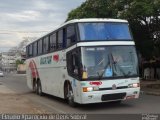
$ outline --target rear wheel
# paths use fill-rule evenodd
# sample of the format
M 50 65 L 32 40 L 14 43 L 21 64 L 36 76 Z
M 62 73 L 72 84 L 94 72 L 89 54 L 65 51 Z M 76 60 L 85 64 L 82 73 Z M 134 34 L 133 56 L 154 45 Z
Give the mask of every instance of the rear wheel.
M 33 92 L 35 92 L 36 94 L 37 90 L 37 83 L 35 79 L 33 82 Z
M 73 107 L 76 107 L 77 105 L 74 101 L 74 96 L 72 88 L 70 84 L 67 84 L 66 87 L 65 91 L 66 89 L 65 93 L 66 95 L 65 94 L 68 104 Z
M 43 95 L 42 88 L 40 80 L 38 80 L 37 83 L 37 94 L 41 96 Z

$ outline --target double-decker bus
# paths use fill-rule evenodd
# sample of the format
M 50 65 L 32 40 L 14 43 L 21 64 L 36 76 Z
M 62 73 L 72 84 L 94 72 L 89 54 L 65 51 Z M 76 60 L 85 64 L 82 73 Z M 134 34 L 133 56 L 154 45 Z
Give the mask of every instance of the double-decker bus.
M 119 102 L 123 100 L 134 99 L 139 97 L 140 89 L 139 77 L 138 70 L 138 64 L 137 55 L 134 42 L 130 31 L 128 22 L 126 20 L 116 19 L 94 19 L 77 19 L 66 22 L 57 29 L 31 43 L 26 47 L 27 57 L 26 64 L 27 62 L 27 81 L 28 87 L 41 96 L 43 92 L 45 93 L 65 99 L 68 101 L 69 105 L 73 106 L 77 104 L 75 103 L 84 104 L 106 102 L 115 101 Z

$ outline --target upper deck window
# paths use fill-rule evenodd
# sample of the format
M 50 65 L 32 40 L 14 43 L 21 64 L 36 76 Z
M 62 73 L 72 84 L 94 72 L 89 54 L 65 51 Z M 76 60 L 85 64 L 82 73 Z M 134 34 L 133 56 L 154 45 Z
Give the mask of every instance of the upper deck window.
M 33 53 L 33 49 L 32 45 L 33 44 L 29 45 L 29 50 L 28 48 L 29 52 L 28 50 L 29 54 L 29 57 L 32 57 Z
M 43 41 L 43 53 L 47 53 L 49 50 L 49 37 L 45 37 Z
M 69 26 L 67 28 L 67 39 L 66 44 L 67 42 L 67 47 L 71 45 L 75 42 L 76 42 L 76 37 L 75 26 L 73 25 Z
M 54 34 L 50 35 L 50 51 L 56 50 L 56 42 L 57 40 L 56 33 L 52 33 Z
M 63 29 L 61 29 L 58 33 L 58 47 L 57 45 L 58 49 L 62 49 L 63 47 Z
M 80 39 L 83 40 L 132 40 L 131 34 L 130 33 L 129 28 L 127 23 L 104 23 L 98 22 L 100 23 L 80 23 L 78 24 L 80 33 Z
M 41 38 L 38 42 L 38 53 L 39 55 L 42 54 L 42 49 L 43 51 L 42 47 L 43 47 L 42 43 L 42 39 Z

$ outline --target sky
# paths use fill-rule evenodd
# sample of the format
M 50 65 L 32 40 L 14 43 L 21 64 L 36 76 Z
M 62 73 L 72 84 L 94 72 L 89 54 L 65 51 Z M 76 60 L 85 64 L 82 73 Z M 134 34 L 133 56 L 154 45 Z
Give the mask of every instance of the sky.
M 40 37 L 49 32 L 53 30 L 57 27 L 61 25 L 66 19 L 68 14 L 71 10 L 76 8 L 82 4 L 86 0 L 0 0 L 0 52 L 8 51 L 11 48 L 16 46 L 26 37 Z

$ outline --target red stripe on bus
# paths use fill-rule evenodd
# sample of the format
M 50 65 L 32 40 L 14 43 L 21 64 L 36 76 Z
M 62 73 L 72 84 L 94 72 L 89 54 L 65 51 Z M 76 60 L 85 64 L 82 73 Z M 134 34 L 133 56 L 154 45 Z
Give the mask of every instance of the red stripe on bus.
M 39 78 L 39 74 L 36 64 L 34 60 L 32 60 L 35 67 L 37 78 Z
M 33 62 L 32 61 L 29 63 L 29 67 L 31 70 L 32 78 L 35 78 L 36 76 L 34 66 Z

